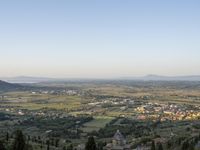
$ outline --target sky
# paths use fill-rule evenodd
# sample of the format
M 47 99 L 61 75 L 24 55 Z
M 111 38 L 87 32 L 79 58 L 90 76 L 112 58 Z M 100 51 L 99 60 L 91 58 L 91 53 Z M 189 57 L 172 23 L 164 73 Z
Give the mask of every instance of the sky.
M 122 77 L 141 76 L 151 74 L 174 76 L 179 75 L 200 75 L 200 0 L 150 0 L 51 0 L 5 0 L 0 2 L 0 77 L 23 76 L 32 76 L 69 78 L 105 78 Z

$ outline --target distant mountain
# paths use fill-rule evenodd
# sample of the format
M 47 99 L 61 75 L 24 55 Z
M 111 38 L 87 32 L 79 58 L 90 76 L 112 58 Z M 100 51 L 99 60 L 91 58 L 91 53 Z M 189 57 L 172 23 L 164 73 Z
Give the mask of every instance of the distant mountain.
M 83 79 L 79 78 L 81 79 L 77 78 L 55 78 L 41 77 L 37 77 L 21 76 L 17 76 L 19 77 L 0 78 L 0 80 L 3 80 L 10 83 L 21 83 L 19 84 L 26 83 L 34 83 L 49 82 L 59 82 L 74 81 L 79 81 L 90 80 L 92 79 L 87 79 L 81 78 Z
M 163 76 L 153 75 L 149 75 L 143 78 L 146 78 L 144 79 L 151 80 L 157 80 L 172 81 L 200 81 L 200 76 L 196 75 L 190 76 Z
M 45 82 L 57 80 L 57 79 L 50 78 L 40 77 L 33 77 L 23 76 L 19 76 L 17 77 L 3 78 L 1 79 L 7 82 L 14 83 L 34 83 Z
M 19 76 L 19 77 L 1 78 L 0 79 L 10 83 L 32 83 L 49 82 L 54 82 L 75 81 L 91 81 L 100 80 L 98 79 L 84 79 L 70 78 L 57 78 L 39 77 L 33 77 L 23 76 Z M 151 81 L 200 81 L 200 75 L 182 76 L 169 76 L 151 75 L 146 75 L 148 76 L 138 77 L 132 77 L 114 78 L 113 80 L 134 80 Z M 107 80 L 111 80 L 113 79 L 105 79 Z
M 21 89 L 24 87 L 22 86 L 17 84 L 13 84 L 0 80 L 0 91 L 7 91 Z
M 138 77 L 128 78 L 126 79 L 137 80 L 152 81 L 200 81 L 200 75 L 183 76 L 166 76 L 152 75 L 148 75 L 143 77 Z

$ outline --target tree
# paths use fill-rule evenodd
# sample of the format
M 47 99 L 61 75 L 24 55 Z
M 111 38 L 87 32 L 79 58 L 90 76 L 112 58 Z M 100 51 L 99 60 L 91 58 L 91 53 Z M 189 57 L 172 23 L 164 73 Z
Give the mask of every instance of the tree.
M 46 143 L 47 145 L 47 150 L 50 150 L 50 143 L 48 139 Z
M 151 148 L 151 150 L 156 150 L 155 143 L 156 142 L 152 141 Z
M 6 150 L 6 147 L 5 149 L 4 144 L 1 140 L 0 143 L 0 150 Z
M 41 142 L 40 147 L 40 149 L 43 149 L 43 146 Z
M 191 143 L 189 146 L 189 150 L 194 150 L 195 148 L 193 144 Z
M 163 147 L 161 143 L 159 141 L 158 146 L 158 150 L 163 150 Z
M 189 145 L 188 141 L 184 141 L 182 145 L 182 150 L 188 150 L 189 146 Z
M 15 133 L 15 137 L 13 145 L 12 150 L 25 150 L 25 139 L 23 134 L 21 130 L 17 130 Z
M 28 135 L 27 138 L 28 141 L 32 140 L 31 139 L 30 135 Z
M 6 136 L 6 141 L 10 140 L 9 139 L 9 133 L 7 131 Z
M 93 136 L 91 137 L 89 137 L 85 147 L 85 150 L 96 150 L 96 144 Z
M 51 138 L 51 145 L 54 146 L 54 138 Z
M 26 150 L 33 150 L 33 149 L 32 145 L 30 145 L 26 144 L 25 149 Z
M 55 142 L 55 147 L 58 147 L 59 145 L 59 139 L 56 139 Z
M 73 150 L 73 145 L 71 143 L 67 148 L 67 150 Z
M 99 143 L 98 141 L 97 148 L 99 150 L 103 150 L 103 147 L 107 144 L 104 142 L 100 141 Z

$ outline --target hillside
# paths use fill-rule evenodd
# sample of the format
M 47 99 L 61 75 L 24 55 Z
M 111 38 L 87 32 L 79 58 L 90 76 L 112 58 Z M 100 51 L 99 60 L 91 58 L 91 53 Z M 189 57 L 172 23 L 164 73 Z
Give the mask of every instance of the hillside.
M 0 91 L 7 91 L 21 89 L 23 86 L 17 84 L 13 84 L 0 80 Z
M 138 77 L 127 77 L 122 79 L 135 80 L 151 81 L 200 81 L 200 75 L 183 76 L 168 76 L 152 75 L 146 75 L 148 76 Z

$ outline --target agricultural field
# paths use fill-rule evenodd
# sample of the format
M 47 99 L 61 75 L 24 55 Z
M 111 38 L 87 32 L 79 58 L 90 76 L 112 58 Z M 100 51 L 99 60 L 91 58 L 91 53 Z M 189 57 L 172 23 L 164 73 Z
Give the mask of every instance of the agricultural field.
M 94 119 L 89 122 L 88 122 L 82 125 L 84 126 L 84 127 L 80 129 L 87 133 L 94 131 L 97 131 L 102 128 L 104 128 L 106 124 L 110 123 L 110 122 L 113 118 L 114 117 L 99 116 L 95 116 Z
M 134 147 L 148 143 L 153 139 L 161 139 L 165 148 L 172 137 L 176 140 L 190 140 L 197 137 L 200 132 L 200 87 L 198 82 L 183 82 L 139 81 L 109 81 L 92 81 L 53 83 L 29 84 L 27 89 L 6 91 L 2 91 L 0 95 L 0 134 L 3 139 L 8 132 L 10 136 L 18 129 L 22 130 L 34 148 L 44 150 L 47 148 L 46 141 L 53 140 L 50 145 L 51 149 L 60 150 L 71 145 L 75 147 L 86 142 L 88 136 L 92 136 L 96 137 L 97 142 L 103 143 L 111 141 L 114 134 L 118 129 L 125 136 L 128 143 Z M 177 147 L 177 144 L 172 144 L 172 147 Z

